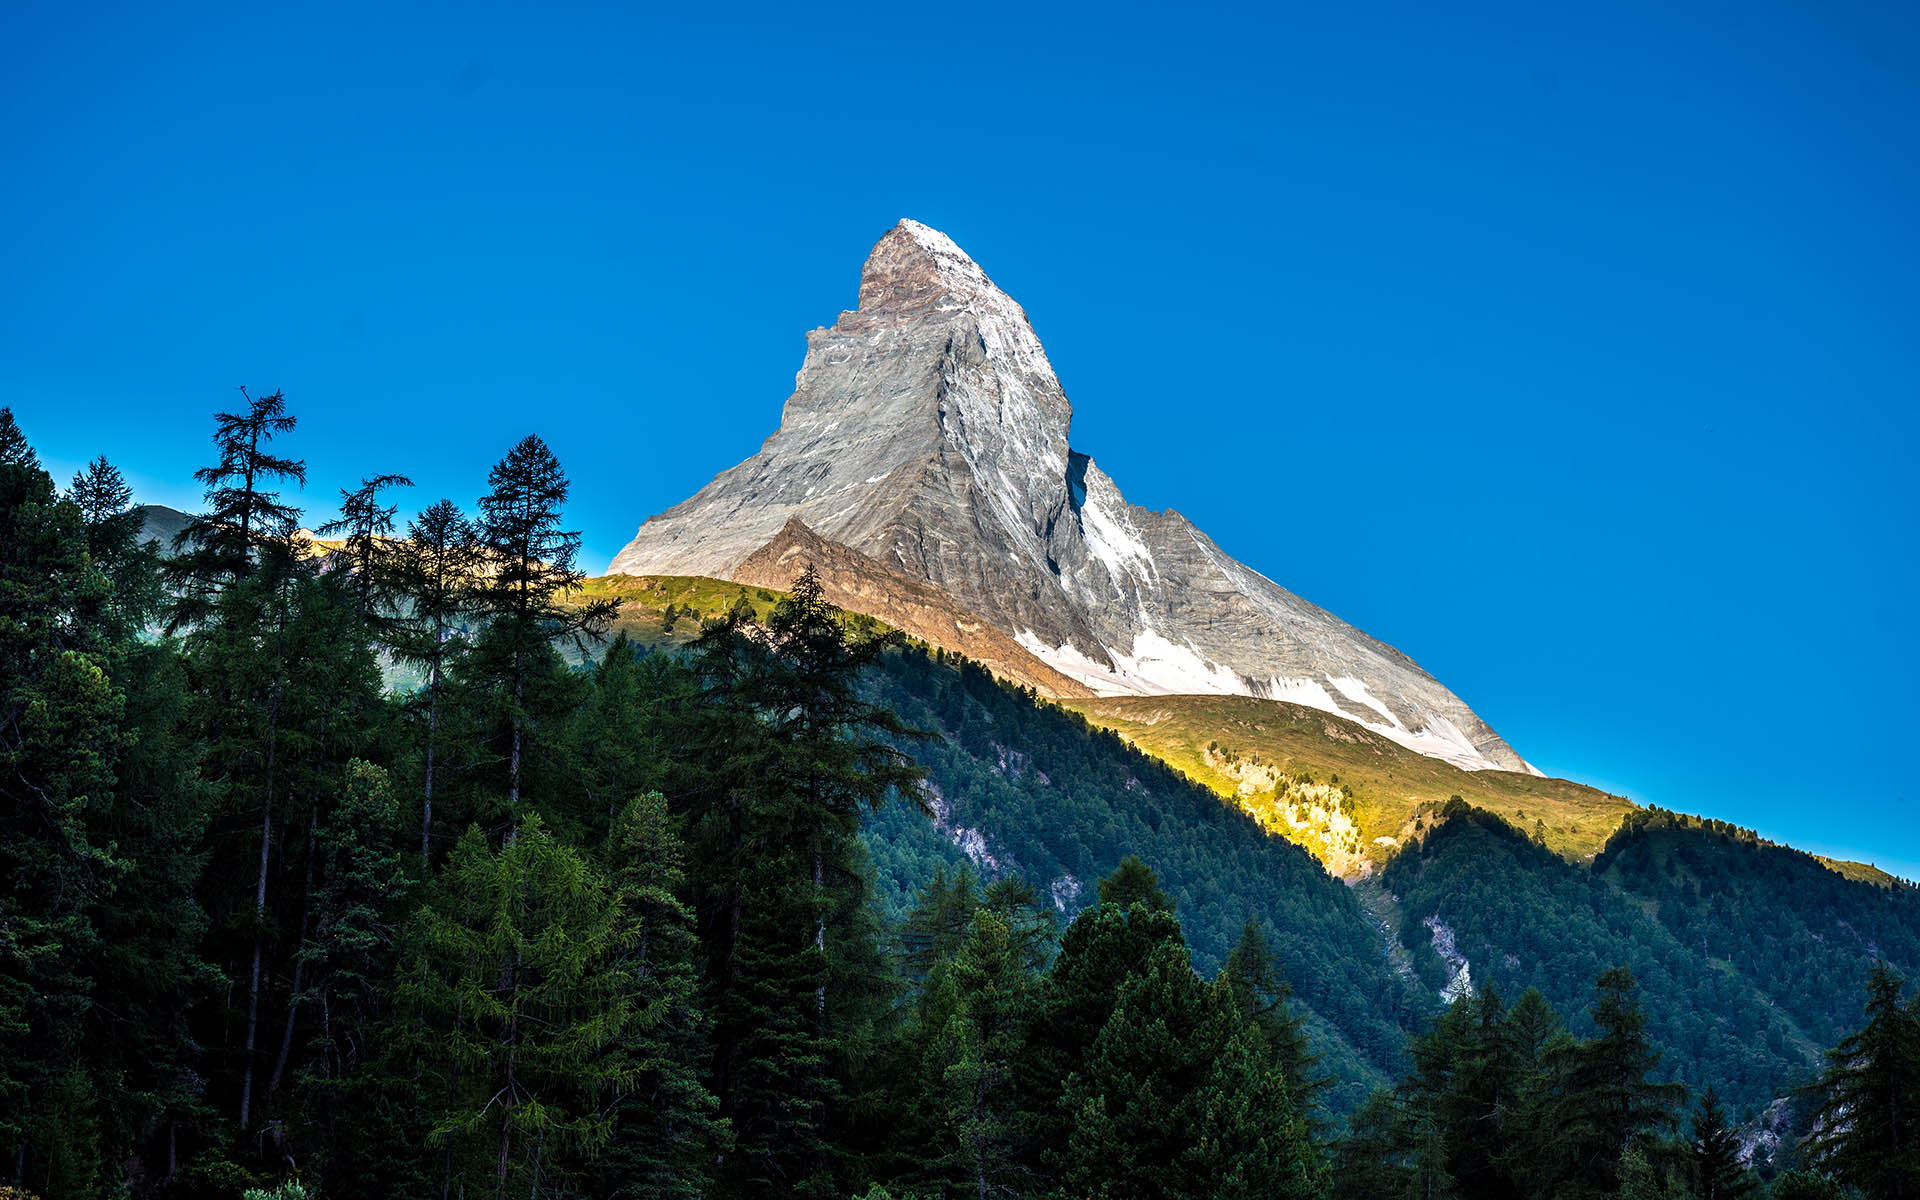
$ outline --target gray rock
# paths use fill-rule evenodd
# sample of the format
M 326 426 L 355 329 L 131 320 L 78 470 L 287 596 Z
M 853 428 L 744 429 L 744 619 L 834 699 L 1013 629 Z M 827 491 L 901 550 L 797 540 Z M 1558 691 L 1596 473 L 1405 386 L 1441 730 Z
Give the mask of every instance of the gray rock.
M 1068 448 L 1071 406 L 1023 310 L 943 233 L 903 220 L 876 244 L 862 271 L 857 309 L 807 336 L 808 351 L 778 428 L 753 457 L 722 473 L 694 497 L 646 521 L 611 566 L 614 573 L 728 576 L 793 520 L 908 577 L 927 580 L 999 627 L 1048 665 L 1100 693 L 1227 693 L 1291 700 L 1348 716 L 1411 748 L 1470 768 L 1531 769 L 1459 699 L 1399 651 L 1365 634 L 1231 558 L 1182 515 L 1133 507 L 1091 459 Z

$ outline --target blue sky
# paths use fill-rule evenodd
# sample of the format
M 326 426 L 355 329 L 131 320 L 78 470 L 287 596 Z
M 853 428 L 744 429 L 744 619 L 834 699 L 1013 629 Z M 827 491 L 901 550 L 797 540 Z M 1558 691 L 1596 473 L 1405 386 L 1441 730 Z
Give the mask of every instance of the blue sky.
M 280 6 L 16 7 L 0 45 L 0 392 L 49 462 L 64 469 L 104 451 L 155 501 L 190 506 L 213 412 L 241 385 L 287 392 L 317 511 L 363 472 L 402 471 L 419 480 L 418 500 L 476 498 L 489 465 L 526 431 L 547 437 L 570 470 L 590 567 L 601 567 L 639 523 L 750 453 L 775 425 L 810 329 L 852 304 L 863 254 L 902 215 L 946 230 L 1028 309 L 1075 404 L 1074 439 L 1142 505 L 1179 508 L 1242 560 L 1414 656 L 1542 768 L 1920 877 L 1914 686 L 1920 279 L 1919 37 L 1911 5 L 1762 4 L 1181 6 L 1173 9 L 908 6 L 726 7 L 724 19 L 617 9 Z

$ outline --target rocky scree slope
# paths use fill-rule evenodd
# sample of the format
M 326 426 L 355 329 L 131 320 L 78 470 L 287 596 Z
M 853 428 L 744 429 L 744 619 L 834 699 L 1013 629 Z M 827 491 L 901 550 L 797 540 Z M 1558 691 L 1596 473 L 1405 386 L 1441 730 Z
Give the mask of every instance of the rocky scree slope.
M 1237 694 L 1293 701 L 1350 718 L 1413 750 L 1468 768 L 1532 769 L 1467 706 L 1411 659 L 1233 560 L 1182 515 L 1133 507 L 1092 460 L 1069 446 L 1070 403 L 1025 312 L 943 233 L 903 220 L 874 246 L 862 271 L 857 308 L 807 335 L 807 353 L 778 428 L 753 457 L 722 473 L 692 498 L 646 521 L 611 566 L 616 574 L 733 577 L 792 521 L 903 576 L 930 583 L 1010 637 L 1050 669 L 1100 695 Z

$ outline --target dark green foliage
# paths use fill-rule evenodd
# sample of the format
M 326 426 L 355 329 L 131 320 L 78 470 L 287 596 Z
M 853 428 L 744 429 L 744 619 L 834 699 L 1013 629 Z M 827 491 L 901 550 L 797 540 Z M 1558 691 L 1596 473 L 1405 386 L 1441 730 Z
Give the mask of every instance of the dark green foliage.
M 116 624 L 102 631 L 114 638 L 130 638 L 152 619 L 160 605 L 159 558 L 153 547 L 139 540 L 144 519 L 140 510 L 132 505 L 132 491 L 117 469 L 100 456 L 75 475 L 67 496 L 78 508 L 87 532 L 88 549 L 94 568 L 106 577 L 113 590 L 108 609 Z
M 1700 1098 L 1692 1120 L 1691 1167 L 1694 1194 L 1697 1200 L 1736 1200 L 1753 1195 L 1758 1187 L 1758 1179 L 1739 1160 L 1739 1144 L 1735 1132 L 1730 1126 L 1713 1087 L 1709 1085 Z
M 543 716 L 527 695 L 528 676 L 552 666 L 555 640 L 581 641 L 602 631 L 618 610 L 618 600 L 602 600 L 576 606 L 561 606 L 559 596 L 579 586 L 585 576 L 574 567 L 581 535 L 563 528 L 562 510 L 570 486 L 556 456 L 537 435 L 527 435 L 489 472 L 489 492 L 481 498 L 478 535 L 488 569 L 478 593 L 478 608 L 492 619 L 482 646 L 490 652 L 477 659 L 478 674 L 493 681 L 497 692 L 496 709 L 507 729 L 504 799 L 509 811 L 519 805 L 522 783 L 522 759 L 528 725 Z
M 1814 1133 L 1807 1147 L 1808 1157 L 1840 1183 L 1858 1189 L 1865 1197 L 1909 1200 L 1920 1195 L 1920 995 L 1902 1002 L 1903 979 L 1884 963 L 1876 965 L 1867 982 L 1866 1026 L 1844 1037 L 1828 1054 L 1828 1066 L 1813 1087 L 1821 1102 Z
M 708 1023 L 698 1006 L 698 948 L 690 910 L 680 897 L 685 885 L 682 851 L 662 796 L 648 792 L 631 801 L 615 819 L 608 843 L 608 869 L 624 915 L 638 935 L 632 954 L 636 985 L 636 1028 L 626 1043 L 634 1080 L 614 1104 L 610 1144 L 593 1167 L 597 1192 L 625 1200 L 664 1200 L 705 1194 L 716 1154 L 726 1150 L 729 1131 L 718 1121 L 717 1102 L 703 1081 Z
M 1647 996 L 1648 1036 L 1664 1051 L 1659 1076 L 1701 1088 L 1711 1082 L 1735 1105 L 1760 1107 L 1786 1092 L 1812 1065 L 1812 1048 L 1758 979 L 1725 969 L 1679 938 L 1632 896 L 1611 885 L 1606 876 L 1567 862 L 1493 816 L 1461 804 L 1418 846 L 1396 857 L 1382 874 L 1383 885 L 1401 900 L 1401 939 L 1429 983 L 1436 987 L 1446 978 L 1423 919 L 1436 916 L 1450 927 L 1476 982 L 1492 982 L 1510 996 L 1535 987 L 1562 1012 L 1581 1011 L 1592 979 L 1616 965 L 1628 965 Z
M 174 540 L 175 557 L 166 563 L 166 574 L 174 589 L 168 628 L 175 630 L 207 620 L 221 590 L 248 577 L 262 548 L 277 539 L 291 539 L 297 526 L 298 510 L 282 501 L 273 485 L 282 480 L 304 485 L 305 462 L 275 455 L 268 447 L 276 437 L 292 432 L 297 424 L 279 391 L 255 400 L 242 389 L 246 412 L 216 414 L 215 446 L 219 461 L 194 473 L 206 489 L 207 510 L 193 518 Z
M 1295 1116 L 1318 1137 L 1325 1133 L 1326 1123 L 1319 1109 L 1319 1098 L 1333 1081 L 1322 1073 L 1307 1041 L 1303 1019 L 1287 1008 L 1292 986 L 1282 978 L 1266 937 L 1258 923 L 1249 919 L 1220 973 L 1219 981 L 1235 1002 L 1242 1020 L 1259 1029 L 1275 1062 L 1284 1077 Z
M 1068 1122 L 1064 1147 L 1058 1152 L 1056 1194 L 1065 1197 L 1275 1197 L 1315 1195 L 1320 1187 L 1318 1160 L 1262 1034 L 1244 1023 L 1228 992 L 1208 988 L 1191 970 L 1183 943 L 1173 938 L 1157 945 L 1143 970 L 1128 975 L 1080 1067 L 1070 1077 L 1059 1102 Z
M 1674 1123 L 1675 1089 L 1646 1079 L 1658 1057 L 1645 1042 L 1630 973 L 1612 968 L 1597 979 L 1592 1011 L 1600 1036 L 1580 1042 L 1558 1031 L 1558 1021 L 1536 991 L 1506 1009 L 1494 989 L 1457 1001 L 1414 1043 L 1412 1071 L 1394 1089 L 1377 1094 L 1353 1119 L 1351 1135 L 1334 1150 L 1334 1194 L 1345 1198 L 1447 1195 L 1530 1200 L 1664 1193 L 1670 1173 L 1660 1160 L 1670 1157 L 1659 1137 Z
M 358 489 L 341 489 L 341 517 L 322 525 L 318 531 L 323 536 L 345 535 L 339 558 L 352 575 L 352 588 L 361 618 L 377 631 L 385 625 L 396 590 L 399 551 L 391 541 L 397 517 L 397 506 L 382 503 L 382 493 L 394 487 L 413 487 L 412 480 L 397 474 L 380 474 L 363 479 Z
M 498 851 L 490 850 L 477 828 L 463 837 L 410 928 L 398 999 L 419 1021 L 423 1063 L 435 1076 L 426 1093 L 440 1096 L 430 1137 L 449 1149 L 453 1178 L 479 1194 L 540 1194 L 566 1184 L 612 1136 L 614 1099 L 632 1088 L 638 1072 L 627 1038 L 647 1015 L 631 960 L 642 930 L 626 920 L 618 894 L 588 860 L 549 835 L 537 815 L 530 815 Z
M 1858 1014 L 1848 989 L 1834 987 L 1834 980 L 1858 978 L 1877 959 L 1909 974 L 1920 972 L 1920 889 L 1910 885 L 1878 886 L 1845 878 L 1804 852 L 1764 842 L 1749 831 L 1655 809 L 1633 814 L 1611 840 L 1593 867 L 1595 872 L 1655 909 L 1659 924 L 1682 945 L 1729 964 L 1744 977 L 1755 982 L 1816 1046 L 1830 1046 L 1851 1029 Z

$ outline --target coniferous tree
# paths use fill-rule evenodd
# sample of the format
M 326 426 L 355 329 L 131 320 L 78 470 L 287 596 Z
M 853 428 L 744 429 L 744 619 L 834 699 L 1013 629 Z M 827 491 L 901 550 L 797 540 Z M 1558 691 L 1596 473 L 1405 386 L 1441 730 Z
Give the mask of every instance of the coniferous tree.
M 1023 1133 L 1017 1108 L 1016 1070 L 1024 1048 L 1028 1000 L 1037 982 L 1008 919 L 992 911 L 976 911 L 941 983 L 951 992 L 946 1020 L 939 1030 L 931 1032 L 938 1069 L 932 1102 L 947 1133 L 943 1156 L 977 1200 L 1016 1192 L 1023 1175 L 1018 1152 Z
M 161 596 L 158 556 L 150 544 L 141 543 L 143 512 L 132 504 L 132 491 L 117 468 L 99 456 L 73 478 L 67 495 L 77 506 L 87 530 L 88 546 L 95 568 L 108 579 L 114 589 L 109 611 L 117 620 L 110 634 L 123 639 L 133 637 L 157 612 Z
M 1714 1088 L 1710 1084 L 1702 1094 L 1693 1117 L 1693 1136 L 1690 1148 L 1691 1169 L 1696 1200 L 1739 1200 L 1754 1193 L 1758 1185 L 1757 1178 L 1738 1160 L 1739 1144 L 1735 1131 L 1728 1124 Z
M 656 792 L 635 798 L 616 819 L 609 840 L 610 877 L 626 917 L 639 931 L 631 951 L 637 1017 L 625 1049 L 633 1061 L 634 1080 L 614 1107 L 612 1140 L 596 1169 L 607 1194 L 620 1200 L 665 1200 L 703 1195 L 708 1190 L 715 1153 L 726 1148 L 729 1132 L 718 1116 L 716 1099 L 703 1081 L 705 1040 L 709 1024 L 698 1006 L 698 950 L 691 913 L 679 895 L 684 886 L 682 851 L 663 798 Z
M 435 1056 L 442 1101 L 432 1131 L 436 1141 L 451 1148 L 452 1182 L 497 1197 L 546 1194 L 580 1173 L 584 1157 L 604 1147 L 615 1126 L 612 1110 L 640 1073 L 624 1045 L 644 1015 L 631 956 L 641 935 L 608 882 L 584 856 L 550 836 L 537 814 L 528 814 L 516 835 L 496 852 L 475 828 L 462 837 L 426 904 L 410 923 L 408 964 L 401 975 L 401 1002 L 419 1015 Z
M 101 1147 L 92 1084 L 75 1066 L 94 988 L 88 965 L 103 948 L 94 912 L 129 868 L 118 848 L 101 837 L 114 802 L 116 760 L 125 746 L 121 720 L 125 697 L 108 673 L 108 647 L 100 640 L 111 586 L 92 564 L 81 510 L 61 498 L 8 411 L 0 410 L 0 885 L 0 1090 L 0 1135 L 12 1151 L 13 1176 L 22 1177 L 32 1154 L 37 1175 L 52 1190 L 86 1194 L 96 1185 Z
M 1220 972 L 1220 981 L 1228 989 L 1243 1017 L 1260 1029 L 1267 1045 L 1286 1080 L 1289 1098 L 1295 1106 L 1294 1115 L 1319 1137 L 1324 1133 L 1324 1120 L 1317 1111 L 1317 1099 L 1333 1081 L 1321 1071 L 1307 1043 L 1303 1019 L 1289 1012 L 1287 1003 L 1292 989 L 1279 973 L 1275 956 L 1259 923 L 1249 918 Z
M 917 796 L 918 771 L 888 740 L 912 736 L 889 711 L 860 697 L 858 681 L 894 639 L 857 636 L 805 575 L 759 630 L 748 626 L 750 606 L 706 625 L 692 659 L 701 690 L 688 710 L 700 716 L 675 740 L 696 864 L 692 885 L 706 952 L 706 1005 L 714 1017 L 713 1078 L 722 1113 L 733 1123 L 734 1145 L 722 1164 L 721 1187 L 734 1192 L 825 1187 L 839 1165 L 841 1135 L 826 1128 L 847 1069 L 852 1037 L 882 1008 L 887 983 L 866 901 L 870 885 L 856 837 L 861 816 L 896 795 Z
M 398 512 L 397 506 L 381 503 L 382 493 L 394 487 L 413 487 L 412 479 L 396 474 L 380 474 L 364 478 L 357 489 L 341 489 L 341 515 L 317 530 L 324 536 L 345 534 L 341 554 L 352 577 L 353 594 L 361 619 L 377 632 L 384 633 L 389 600 L 395 591 L 396 547 L 391 543 Z
M 1646 1019 L 1635 998 L 1637 982 L 1624 965 L 1602 972 L 1596 981 L 1595 999 L 1591 1012 L 1600 1036 L 1577 1047 L 1567 1065 L 1565 1103 L 1557 1129 L 1569 1152 L 1570 1164 L 1566 1185 L 1570 1193 L 1604 1194 L 1617 1188 L 1619 1156 L 1636 1137 L 1663 1132 L 1675 1123 L 1675 1108 L 1684 1096 L 1684 1086 L 1652 1082 L 1648 1077 L 1661 1059 L 1644 1034 Z
M 475 610 L 482 560 L 475 530 L 465 515 L 450 501 L 443 499 L 430 506 L 410 523 L 407 538 L 394 548 L 394 587 L 404 603 L 389 632 L 389 647 L 397 659 L 425 669 L 422 697 L 427 714 L 422 759 L 420 856 L 423 866 L 430 862 L 436 763 L 440 747 L 441 707 L 446 678 L 468 646 L 463 623 Z
M 599 634 L 620 607 L 616 599 L 598 599 L 568 607 L 559 602 L 564 594 L 577 589 L 585 577 L 575 566 L 580 533 L 562 529 L 562 512 L 570 487 L 558 459 L 540 438 L 529 434 L 490 471 L 488 492 L 480 501 L 479 539 L 486 553 L 488 574 L 480 594 L 482 611 L 491 619 L 488 634 L 498 653 L 508 735 L 506 802 L 510 811 L 519 805 L 528 714 L 524 707 L 527 680 L 535 665 L 549 662 L 553 641 Z
M 1866 1025 L 1827 1052 L 1827 1067 L 1813 1088 L 1820 1102 L 1807 1152 L 1812 1162 L 1842 1184 L 1855 1188 L 1867 1197 L 1909 1200 L 1920 1196 L 1920 996 L 1902 1004 L 1903 979 L 1884 963 L 1876 964 L 1867 982 Z
M 1171 913 L 1176 909 L 1173 900 L 1164 890 L 1154 872 L 1136 855 L 1127 855 L 1111 873 L 1098 881 L 1097 888 L 1101 903 L 1114 905 L 1123 909 L 1136 901 L 1151 909 Z
M 38 469 L 40 465 L 37 456 L 9 407 L 0 407 L 0 467 L 10 467 L 14 466 Z
M 165 565 L 175 591 L 168 624 L 171 631 L 208 618 L 220 590 L 247 577 L 262 547 L 276 539 L 291 539 L 299 511 L 281 500 L 273 485 L 281 480 L 305 485 L 305 462 L 272 454 L 268 446 L 276 437 L 294 431 L 298 419 L 287 412 L 283 395 L 278 391 L 256 400 L 241 388 L 247 411 L 216 414 L 215 445 L 219 460 L 194 474 L 205 487 L 206 510 L 191 520 L 174 539 L 175 556 Z

